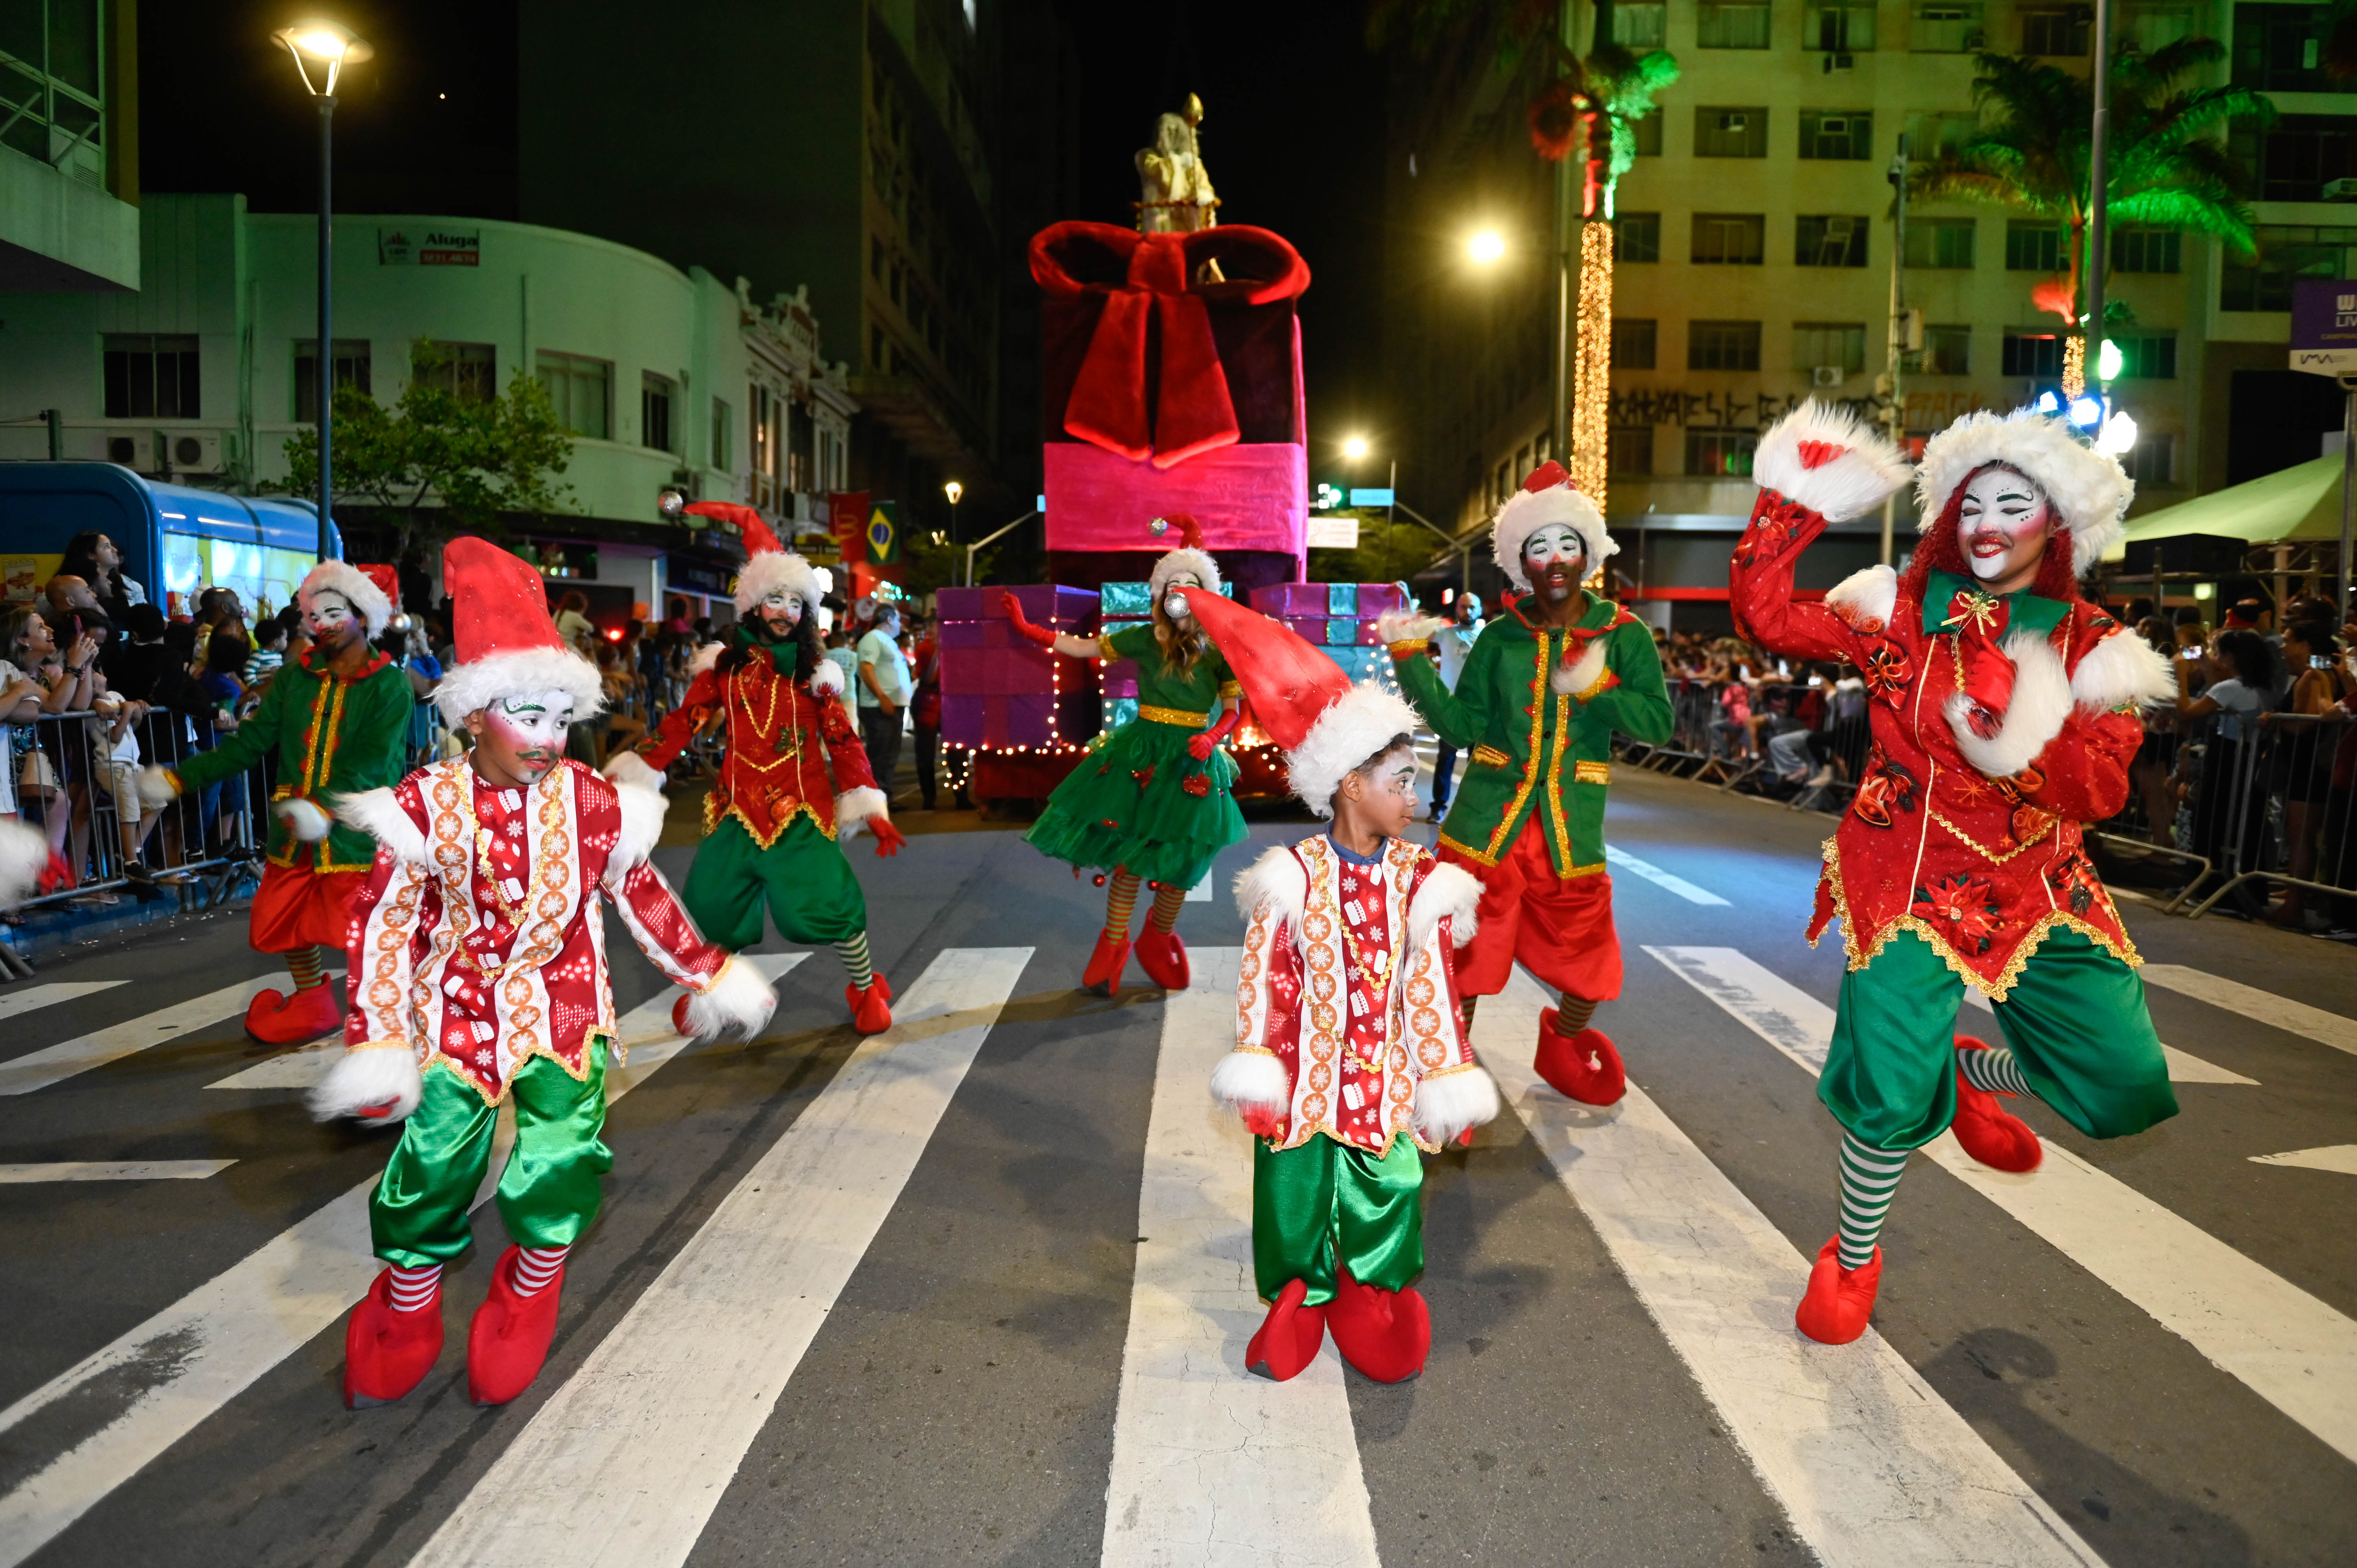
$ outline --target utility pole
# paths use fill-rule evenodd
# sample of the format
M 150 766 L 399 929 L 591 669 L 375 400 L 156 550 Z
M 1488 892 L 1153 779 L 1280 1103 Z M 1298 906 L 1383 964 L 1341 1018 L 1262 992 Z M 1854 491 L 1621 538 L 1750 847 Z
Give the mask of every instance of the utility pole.
M 1895 188 L 1894 228 L 1889 284 L 1889 308 L 1887 338 L 1888 425 L 1893 447 L 1905 450 L 1905 408 L 1901 364 L 1906 348 L 1907 328 L 1903 275 L 1910 162 L 1908 133 L 1900 131 L 1889 177 Z M 1894 547 L 1896 495 L 1895 491 L 1883 499 L 1880 523 L 1879 561 L 1886 565 L 1894 564 Z
M 1578 223 L 1574 179 L 1580 166 L 1577 160 L 1567 156 L 1555 163 L 1553 234 L 1555 290 L 1550 417 L 1550 457 L 1570 468 L 1569 413 L 1574 367 L 1574 296 L 1576 255 L 1575 242 Z M 1558 36 L 1565 50 L 1569 53 L 1575 47 L 1573 0 L 1558 0 Z
M 2088 313 L 2083 333 L 2083 364 L 2084 379 L 2095 384 L 2099 402 L 2108 414 L 2107 389 L 2104 384 L 2101 349 L 2104 338 L 2105 280 L 2107 266 L 2107 145 L 2110 58 L 2110 0 L 2094 0 L 2093 25 L 2093 105 L 2090 155 L 2090 220 L 2088 228 L 2087 289 Z

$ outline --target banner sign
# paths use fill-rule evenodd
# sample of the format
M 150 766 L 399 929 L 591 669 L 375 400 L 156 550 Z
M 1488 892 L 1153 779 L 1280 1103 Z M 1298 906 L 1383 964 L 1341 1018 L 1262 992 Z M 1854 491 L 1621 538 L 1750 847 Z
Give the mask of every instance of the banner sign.
M 378 233 L 380 265 L 456 266 L 476 267 L 480 265 L 481 243 L 479 231 L 462 231 L 435 228 L 379 227 Z
M 2290 367 L 2295 370 L 2336 376 L 2357 375 L 2357 281 L 2306 280 L 2294 283 L 2291 317 Z
M 834 492 L 830 497 L 830 530 L 837 542 L 843 563 L 846 565 L 866 561 L 865 545 L 870 498 L 869 492 Z

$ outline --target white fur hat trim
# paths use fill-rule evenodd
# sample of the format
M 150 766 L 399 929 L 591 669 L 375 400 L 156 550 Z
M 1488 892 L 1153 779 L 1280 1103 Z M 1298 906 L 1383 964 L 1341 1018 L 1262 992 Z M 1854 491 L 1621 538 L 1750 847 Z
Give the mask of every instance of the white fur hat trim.
M 1918 473 L 1919 528 L 1928 528 L 1940 517 L 1955 490 L 1978 468 L 2000 462 L 2027 475 L 2049 496 L 2072 531 L 2074 575 L 2083 575 L 2125 533 L 2123 519 L 2136 489 L 2116 458 L 2083 445 L 2067 421 L 2025 407 L 2004 416 L 1984 411 L 1965 415 L 1929 440 Z
M 733 600 L 741 617 L 747 614 L 771 593 L 782 588 L 801 600 L 806 614 L 814 612 L 826 591 L 816 570 L 800 554 L 788 551 L 771 551 L 754 553 L 737 576 Z
M 453 728 L 462 725 L 467 715 L 485 708 L 496 700 L 561 691 L 574 698 L 576 721 L 593 716 L 603 708 L 603 686 L 597 666 L 576 653 L 558 647 L 537 647 L 498 653 L 453 668 L 437 686 L 433 698 L 446 720 Z
M 1194 575 L 1204 588 L 1215 594 L 1222 592 L 1222 580 L 1216 563 L 1207 552 L 1183 546 L 1166 553 L 1157 562 L 1151 571 L 1149 579 L 1151 598 L 1157 603 L 1162 598 L 1166 586 L 1173 576 L 1183 574 Z
M 1290 782 L 1296 795 L 1320 818 L 1332 815 L 1332 801 L 1344 777 L 1373 757 L 1394 736 L 1414 734 L 1419 723 L 1415 711 L 1397 693 L 1362 682 L 1329 705 L 1312 725 L 1300 746 L 1286 754 Z
M 1557 523 L 1570 527 L 1583 542 L 1587 570 L 1592 573 L 1619 548 L 1609 536 L 1605 519 L 1590 499 L 1566 482 L 1535 491 L 1519 489 L 1498 508 L 1491 529 L 1491 548 L 1498 567 L 1517 589 L 1527 593 L 1532 588 L 1523 566 L 1522 553 L 1524 542 L 1541 527 Z
M 297 604 L 307 611 L 314 595 L 322 591 L 331 591 L 345 598 L 362 619 L 371 641 L 383 633 L 394 611 L 393 603 L 372 579 L 348 563 L 339 560 L 322 561 L 311 568 L 297 589 Z

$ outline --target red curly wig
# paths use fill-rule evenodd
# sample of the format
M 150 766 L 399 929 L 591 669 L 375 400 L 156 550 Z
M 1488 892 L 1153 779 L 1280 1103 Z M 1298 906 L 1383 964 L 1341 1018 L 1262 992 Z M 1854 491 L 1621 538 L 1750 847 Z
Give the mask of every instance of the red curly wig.
M 1972 480 L 1993 468 L 2006 468 L 2035 486 L 2038 481 L 2007 463 L 1993 462 L 1974 469 L 1953 491 L 1931 528 L 1924 531 L 1899 585 L 1900 594 L 1921 604 L 1928 589 L 1928 575 L 1935 568 L 1973 581 L 1974 575 L 1959 546 L 1961 504 Z M 2077 583 L 2071 567 L 2073 557 L 2071 530 L 2065 525 L 2050 535 L 2037 578 L 2029 590 L 2038 596 L 2071 604 L 2079 598 Z M 2040 486 L 2038 491 L 2052 511 L 2055 504 Z

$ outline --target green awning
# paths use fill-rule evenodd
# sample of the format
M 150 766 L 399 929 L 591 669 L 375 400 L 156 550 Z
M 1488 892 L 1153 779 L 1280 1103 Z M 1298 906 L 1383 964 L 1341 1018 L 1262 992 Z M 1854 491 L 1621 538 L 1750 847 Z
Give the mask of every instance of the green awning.
M 2341 524 L 2343 459 L 2336 454 L 2319 457 L 2270 475 L 2128 520 L 2126 525 L 2127 542 L 2193 534 L 2238 539 L 2250 543 L 2339 539 Z

